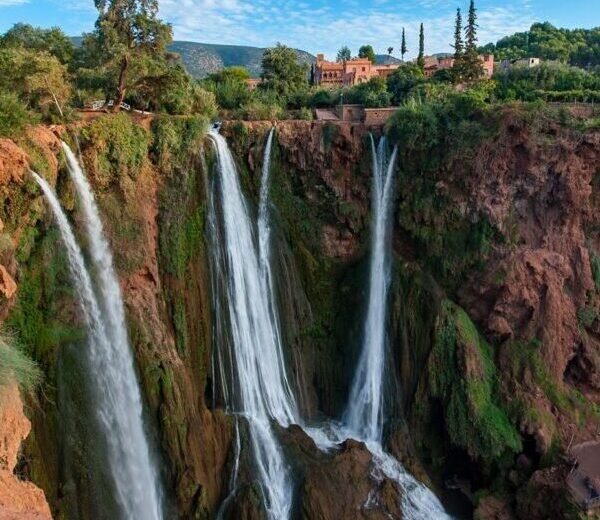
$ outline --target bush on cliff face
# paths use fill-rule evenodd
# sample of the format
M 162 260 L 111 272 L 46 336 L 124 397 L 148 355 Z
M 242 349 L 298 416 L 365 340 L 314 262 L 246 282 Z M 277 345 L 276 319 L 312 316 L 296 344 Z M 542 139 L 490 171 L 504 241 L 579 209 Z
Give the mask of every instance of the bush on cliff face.
M 2 390 L 8 387 L 12 382 L 16 382 L 19 386 L 22 392 L 29 393 L 33 393 L 42 381 L 42 374 L 37 364 L 23 352 L 17 344 L 14 338 L 3 331 L 0 331 L 0 401 L 2 397 Z
M 511 423 L 502 406 L 497 386 L 497 369 L 494 363 L 490 345 L 481 337 L 472 321 L 463 310 L 449 301 L 444 301 L 442 306 L 435 332 L 434 343 L 427 364 L 427 377 L 421 383 L 419 394 L 423 400 L 416 410 L 421 416 L 424 425 L 432 402 L 438 399 L 444 411 L 445 428 L 452 444 L 466 450 L 470 456 L 487 464 L 502 462 L 503 457 L 520 451 L 522 447 L 519 433 Z
M 35 122 L 36 118 L 31 114 L 27 110 L 16 94 L 6 91 L 0 90 L 0 137 L 7 137 L 12 138 L 19 137 L 23 132 L 27 124 Z
M 135 179 L 139 174 L 146 158 L 150 139 L 147 131 L 133 122 L 127 114 L 118 114 L 99 118 L 83 129 L 81 134 L 83 146 L 89 147 L 95 156 L 94 175 L 97 186 L 102 189 L 107 187 L 112 181 L 125 175 Z

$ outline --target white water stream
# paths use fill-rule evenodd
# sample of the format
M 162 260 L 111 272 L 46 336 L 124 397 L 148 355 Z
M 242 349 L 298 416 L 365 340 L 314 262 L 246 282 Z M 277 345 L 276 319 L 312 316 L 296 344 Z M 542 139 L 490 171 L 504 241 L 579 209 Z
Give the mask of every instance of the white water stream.
M 291 475 L 271 426 L 273 420 L 284 426 L 297 422 L 297 407 L 287 378 L 279 333 L 269 295 L 270 273 L 263 260 L 269 251 L 259 246 L 246 202 L 242 192 L 235 163 L 225 139 L 213 129 L 209 134 L 216 151 L 218 171 L 217 188 L 211 195 L 219 201 L 212 200 L 209 218 L 209 225 L 214 236 L 221 236 L 222 250 L 214 246 L 214 263 L 223 275 L 226 294 L 225 303 L 214 305 L 218 309 L 224 306 L 231 331 L 231 348 L 221 359 L 229 357 L 233 365 L 235 392 L 223 391 L 232 399 L 228 407 L 247 418 L 256 467 L 265 498 L 265 504 L 269 518 L 276 520 L 289 518 L 293 495 Z M 268 232 L 268 225 L 262 229 L 263 239 Z
M 373 162 L 371 260 L 370 261 L 369 294 L 367 315 L 364 330 L 363 348 L 356 371 L 343 421 L 348 429 L 361 439 L 381 443 L 383 431 L 383 391 L 386 343 L 387 303 L 391 272 L 391 223 L 392 211 L 391 196 L 396 163 L 397 147 L 393 150 L 391 157 L 388 156 L 386 137 L 382 137 L 377 148 L 371 135 Z
M 97 414 L 107 448 L 107 460 L 114 483 L 123 518 L 158 520 L 162 519 L 162 510 L 157 471 L 151 455 L 143 423 L 143 408 L 131 351 L 128 341 L 121 293 L 113 267 L 111 252 L 104 235 L 101 221 L 92 190 L 76 158 L 67 145 L 63 143 L 69 171 L 74 182 L 84 219 L 95 276 L 98 298 L 93 283 L 67 219 L 52 189 L 38 176 L 34 177 L 42 188 L 54 213 L 67 249 L 71 270 L 82 304 L 89 332 L 89 358 L 91 387 L 94 395 Z
M 383 450 L 381 443 L 383 424 L 383 374 L 385 363 L 385 321 L 390 273 L 390 237 L 391 199 L 396 151 L 389 157 L 384 139 L 376 150 L 373 142 L 374 191 L 373 195 L 374 213 L 369 306 L 365 328 L 365 341 L 343 425 L 328 424 L 323 428 L 307 427 L 300 418 L 287 376 L 275 300 L 271 267 L 271 247 L 268 203 L 270 160 L 273 132 L 268 135 L 262 174 L 256 239 L 246 200 L 243 195 L 234 161 L 224 138 L 213 129 L 209 135 L 216 147 L 218 168 L 217 190 L 213 190 L 209 214 L 209 227 L 212 235 L 215 275 L 225 281 L 225 302 L 216 302 L 216 328 L 222 328 L 227 321 L 231 330 L 232 344 L 225 348 L 225 340 L 218 346 L 219 372 L 228 409 L 245 416 L 248 421 L 252 447 L 260 481 L 264 490 L 267 510 L 271 519 L 282 520 L 290 517 L 293 493 L 291 476 L 271 426 L 273 420 L 281 425 L 300 424 L 322 450 L 329 451 L 345 439 L 351 437 L 364 441 L 372 454 L 374 464 L 372 477 L 377 480 L 389 478 L 399 483 L 404 490 L 402 508 L 406 520 L 444 519 L 448 518 L 435 495 L 406 472 L 399 462 Z M 224 367 L 227 363 L 234 373 L 228 376 Z M 231 404 L 235 396 L 239 398 L 236 406 Z M 224 308 L 227 315 L 218 314 Z

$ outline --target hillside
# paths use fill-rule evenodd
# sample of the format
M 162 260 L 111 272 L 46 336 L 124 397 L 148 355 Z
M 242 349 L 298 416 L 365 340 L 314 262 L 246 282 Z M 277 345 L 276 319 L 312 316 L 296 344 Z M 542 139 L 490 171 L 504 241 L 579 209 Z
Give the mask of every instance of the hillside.
M 399 64 L 403 63 L 401 59 L 396 58 L 396 57 L 385 54 L 376 54 L 375 56 L 376 60 L 376 64 L 380 65 L 393 64 Z
M 265 49 L 256 47 L 229 45 L 223 45 L 176 41 L 170 46 L 170 50 L 181 55 L 182 62 L 190 73 L 197 78 L 201 78 L 224 67 L 235 66 L 242 66 L 248 69 L 252 77 L 260 77 L 262 56 Z M 308 63 L 313 63 L 315 57 L 304 51 L 296 50 L 301 61 Z
M 265 48 L 247 46 L 214 44 L 180 41 L 175 41 L 169 46 L 169 50 L 180 55 L 182 62 L 190 74 L 197 78 L 204 78 L 209 74 L 230 66 L 242 66 L 248 69 L 253 78 L 259 77 L 261 72 L 261 61 Z M 376 58 L 377 64 L 399 64 L 403 62 L 399 59 L 385 54 L 377 54 Z M 306 51 L 295 49 L 301 61 L 310 64 L 315 61 L 315 57 Z M 76 46 L 81 45 L 82 37 L 72 37 L 71 39 Z
M 497 60 L 510 59 L 518 59 L 526 57 L 538 57 L 544 60 L 557 60 L 571 65 L 589 69 L 600 65 L 600 28 L 584 29 L 570 29 L 558 28 L 549 23 L 534 23 L 528 31 L 515 33 L 505 37 L 495 43 L 489 43 L 480 49 L 484 52 L 490 52 L 495 54 Z

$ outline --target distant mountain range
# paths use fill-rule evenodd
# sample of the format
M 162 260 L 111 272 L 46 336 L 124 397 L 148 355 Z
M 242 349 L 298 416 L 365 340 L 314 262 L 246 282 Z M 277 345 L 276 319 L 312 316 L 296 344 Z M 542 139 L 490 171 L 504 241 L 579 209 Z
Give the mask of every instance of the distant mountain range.
M 208 44 L 192 42 L 175 41 L 170 45 L 169 50 L 180 54 L 182 62 L 190 74 L 198 78 L 202 78 L 225 67 L 236 66 L 242 66 L 249 70 L 251 76 L 256 78 L 260 76 L 262 59 L 265 49 L 256 47 L 231 45 Z M 315 61 L 315 57 L 303 50 L 295 50 L 301 62 L 310 64 Z
M 261 73 L 261 65 L 264 48 L 245 46 L 209 44 L 200 43 L 175 41 L 170 45 L 170 50 L 181 55 L 181 60 L 190 74 L 198 78 L 202 78 L 225 67 L 234 66 L 244 66 L 253 78 L 259 77 Z M 389 55 L 384 54 L 375 56 L 378 64 L 401 64 L 401 60 Z M 315 63 L 316 57 L 305 51 L 294 49 L 298 56 L 300 61 L 309 64 Z
M 197 78 L 203 78 L 212 73 L 217 72 L 225 67 L 236 66 L 244 66 L 250 73 L 251 77 L 256 78 L 260 77 L 262 58 L 265 48 L 246 46 L 213 44 L 179 41 L 175 41 L 169 46 L 169 50 L 180 55 L 183 64 L 191 75 Z M 396 64 L 403 63 L 398 59 L 387 54 L 376 55 L 377 64 L 386 64 L 391 63 Z M 308 52 L 295 49 L 300 61 L 311 65 L 317 59 Z M 81 37 L 73 37 L 72 41 L 77 46 L 81 45 Z

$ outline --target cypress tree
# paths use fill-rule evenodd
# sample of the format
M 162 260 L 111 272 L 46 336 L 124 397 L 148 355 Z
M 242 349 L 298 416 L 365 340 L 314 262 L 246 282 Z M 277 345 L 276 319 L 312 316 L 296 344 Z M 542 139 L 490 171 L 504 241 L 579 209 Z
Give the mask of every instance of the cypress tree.
M 404 57 L 407 52 L 406 40 L 405 33 L 405 29 L 403 26 L 402 31 L 401 51 L 401 52 L 402 61 L 404 61 Z
M 479 59 L 477 48 L 477 15 L 474 0 L 471 0 L 469 10 L 467 27 L 465 29 L 465 48 L 463 60 L 463 73 L 465 81 L 473 81 L 479 79 L 481 76 L 483 71 L 483 67 Z
M 464 46 L 462 34 L 463 27 L 462 26 L 462 17 L 460 8 L 457 8 L 454 37 L 454 64 L 453 69 L 454 75 L 457 81 L 461 80 L 463 72 L 463 60 Z
M 424 69 L 425 64 L 424 51 L 424 27 L 423 23 L 420 24 L 419 45 L 419 53 L 417 59 L 417 65 L 422 69 Z

